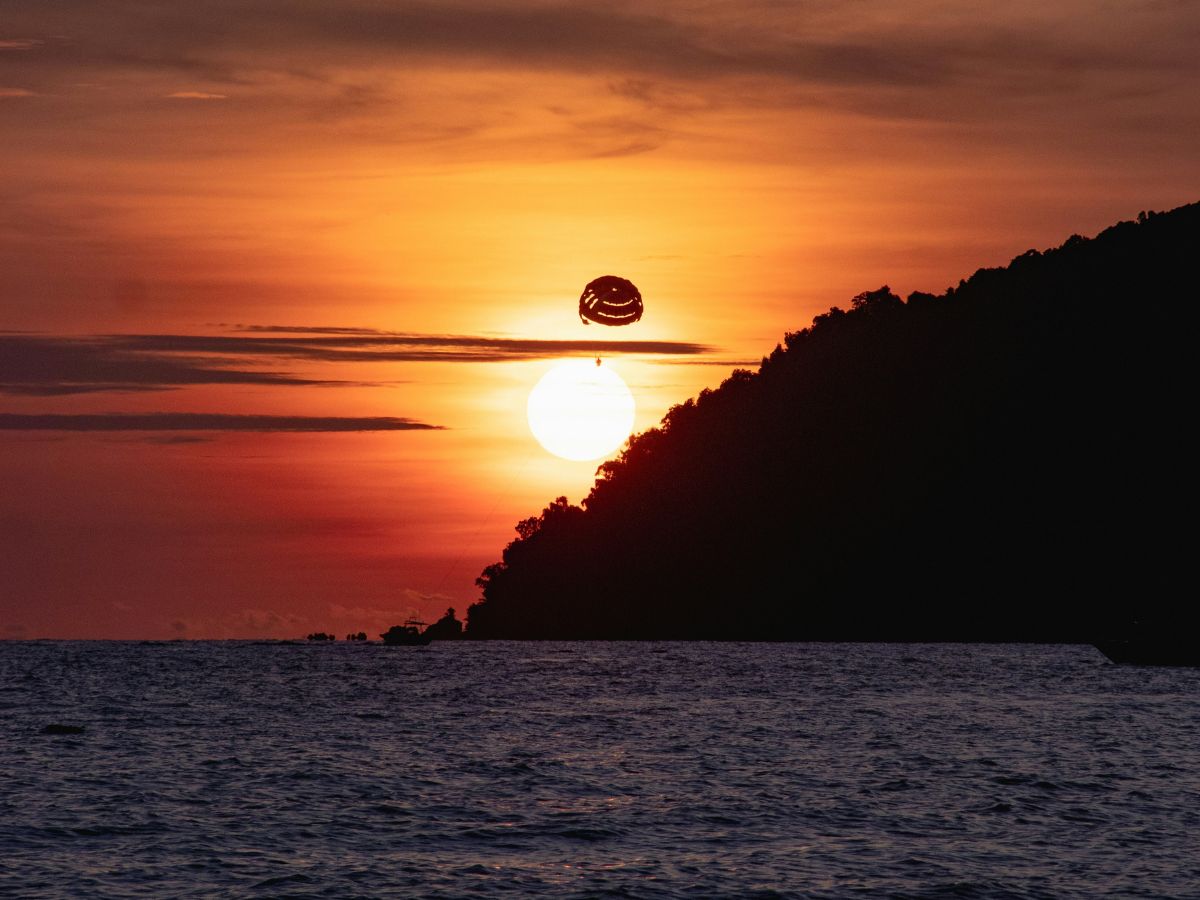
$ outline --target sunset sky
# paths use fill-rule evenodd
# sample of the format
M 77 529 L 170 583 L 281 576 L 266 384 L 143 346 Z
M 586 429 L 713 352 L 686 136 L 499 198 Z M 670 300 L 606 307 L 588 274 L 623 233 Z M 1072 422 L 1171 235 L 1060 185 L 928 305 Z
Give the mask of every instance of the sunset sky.
M 559 359 L 601 357 L 633 390 L 638 431 L 737 366 L 753 366 L 789 331 L 865 289 L 941 291 L 976 270 L 1137 215 L 1200 200 L 1200 5 L 1183 0 L 952 2 L 508 2 L 5 0 L 0 18 L 0 637 L 295 637 L 316 630 L 377 632 L 414 614 L 428 618 L 477 599 L 474 579 L 513 535 L 513 525 L 562 493 L 576 503 L 588 492 L 597 464 L 554 458 L 531 437 L 524 408 L 532 386 Z M 585 283 L 607 273 L 632 279 L 645 297 L 645 318 L 623 329 L 581 325 L 575 307 Z

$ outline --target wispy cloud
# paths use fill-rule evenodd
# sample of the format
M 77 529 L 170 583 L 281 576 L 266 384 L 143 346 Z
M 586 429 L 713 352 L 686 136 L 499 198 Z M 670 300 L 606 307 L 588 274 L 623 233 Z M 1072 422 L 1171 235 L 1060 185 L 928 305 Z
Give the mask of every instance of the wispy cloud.
M 960 91 L 960 109 L 967 97 L 1025 96 L 1033 83 L 1041 90 L 1075 92 L 1091 73 L 1118 79 L 1123 75 L 1196 69 L 1191 43 L 1197 18 L 1189 3 L 1133 4 L 1118 29 L 1098 19 L 1088 2 L 1065 0 L 1054 18 L 1039 14 L 1039 4 L 1008 3 L 1004 9 L 972 17 L 894 2 L 859 4 L 814 3 L 790 4 L 761 0 L 734 4 L 669 2 L 650 5 L 586 2 L 564 4 L 493 2 L 320 3 L 268 0 L 251 5 L 211 0 L 170 7 L 116 2 L 101 6 L 80 0 L 55 4 L 56 17 L 88 37 L 87 43 L 48 44 L 42 54 L 20 54 L 47 73 L 105 69 L 194 73 L 214 83 L 267 84 L 284 76 L 337 83 L 349 67 L 368 70 L 393 62 L 470 67 L 482 64 L 505 68 L 699 84 L 734 78 L 764 101 L 794 102 L 796 90 L 897 88 L 926 93 Z M 13 12 L 10 25 L 36 34 L 45 25 L 40 3 Z M 0 41 L 0 49 L 30 50 L 42 44 L 37 38 Z M 743 83 L 748 79 L 768 82 L 755 88 Z
M 227 638 L 299 638 L 312 627 L 311 623 L 296 613 L 253 608 L 244 608 L 225 615 L 202 618 L 175 619 L 164 623 L 176 637 L 197 639 L 218 637 Z
M 34 92 L 25 89 L 15 88 L 0 87 L 0 98 L 16 98 L 37 96 Z
M 264 367 L 281 361 L 343 363 L 518 361 L 570 354 L 639 355 L 676 358 L 705 356 L 713 349 L 703 344 L 663 341 L 559 341 L 460 335 L 427 335 L 385 332 L 358 328 L 317 328 L 273 326 L 252 326 L 235 335 L 110 335 L 75 337 L 0 333 L 0 393 L 45 396 L 106 392 L 134 392 L 164 390 L 202 384 L 250 384 L 275 386 L 362 384 L 354 380 L 320 380 Z
M 227 99 L 227 95 L 223 94 L 199 91 L 178 91 L 165 95 L 169 99 L 196 100 L 222 100 Z
M 96 432 L 155 431 L 286 432 L 340 432 L 440 430 L 437 426 L 397 417 L 341 417 L 173 413 L 42 414 L 0 414 L 0 431 L 17 431 L 34 430 Z

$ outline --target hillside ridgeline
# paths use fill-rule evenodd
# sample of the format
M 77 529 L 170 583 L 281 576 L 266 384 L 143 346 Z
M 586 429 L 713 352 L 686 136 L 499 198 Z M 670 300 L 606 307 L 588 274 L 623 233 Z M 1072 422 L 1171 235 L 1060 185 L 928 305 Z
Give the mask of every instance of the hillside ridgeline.
M 1134 614 L 1169 614 L 1191 578 L 1176 515 L 1192 515 L 1194 452 L 1183 436 L 1194 413 L 1192 309 L 1198 294 L 1193 262 L 1200 246 L 1200 203 L 1113 226 L 1091 240 L 1075 236 L 1045 254 L 1030 250 L 1003 268 L 982 270 L 940 295 L 913 293 L 904 302 L 885 286 L 817 317 L 810 327 L 787 335 L 755 372 L 737 370 L 719 387 L 671 409 L 658 427 L 632 437 L 620 457 L 601 466 L 591 492 L 579 508 L 560 498 L 517 526 L 518 536 L 478 580 L 483 598 L 470 608 L 467 634 L 473 638 L 578 639 L 1090 640 Z

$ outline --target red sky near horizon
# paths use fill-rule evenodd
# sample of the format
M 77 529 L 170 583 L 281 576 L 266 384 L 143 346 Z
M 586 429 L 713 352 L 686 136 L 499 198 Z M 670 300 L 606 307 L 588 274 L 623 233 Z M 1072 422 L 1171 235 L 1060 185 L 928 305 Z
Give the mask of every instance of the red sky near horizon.
M 653 426 L 667 409 L 757 360 L 828 307 L 886 283 L 899 293 L 943 290 L 971 272 L 1153 210 L 1200 199 L 1200 6 L 1156 0 L 1058 3 L 804 2 L 350 2 L 196 0 L 190 4 L 11 0 L 0 17 L 0 638 L 295 637 L 314 630 L 377 632 L 413 614 L 428 618 L 477 599 L 474 579 L 513 535 L 512 526 L 562 493 L 577 503 L 591 486 L 596 465 L 553 458 L 529 435 L 524 406 L 531 387 L 558 359 L 602 355 L 636 395 L 638 431 Z M 603 273 L 631 278 L 646 298 L 645 318 L 624 329 L 581 325 L 575 309 L 582 286 Z M 75 414 L 73 431 L 47 427 L 46 416 Z

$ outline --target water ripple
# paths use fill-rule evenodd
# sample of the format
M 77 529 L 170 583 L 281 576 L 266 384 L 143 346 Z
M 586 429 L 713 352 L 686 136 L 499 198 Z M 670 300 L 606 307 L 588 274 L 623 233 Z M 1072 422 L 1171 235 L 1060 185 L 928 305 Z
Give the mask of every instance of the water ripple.
M 1200 830 L 1200 671 L 1113 668 L 1087 647 L 731 644 L 443 644 L 399 650 L 352 644 L 0 642 L 0 773 L 0 894 L 28 897 L 294 896 L 534 897 L 993 898 L 1197 897 L 1200 883 L 1194 835 Z

